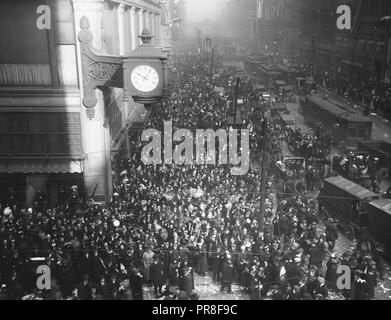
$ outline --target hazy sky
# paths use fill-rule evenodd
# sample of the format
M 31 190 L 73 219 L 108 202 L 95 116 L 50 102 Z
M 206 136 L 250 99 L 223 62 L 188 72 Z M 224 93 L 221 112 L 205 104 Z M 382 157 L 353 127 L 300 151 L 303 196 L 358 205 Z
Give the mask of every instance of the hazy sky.
M 187 6 L 187 10 L 188 18 L 192 20 L 202 20 L 207 18 L 212 20 L 217 16 L 221 9 L 228 0 L 186 0 Z

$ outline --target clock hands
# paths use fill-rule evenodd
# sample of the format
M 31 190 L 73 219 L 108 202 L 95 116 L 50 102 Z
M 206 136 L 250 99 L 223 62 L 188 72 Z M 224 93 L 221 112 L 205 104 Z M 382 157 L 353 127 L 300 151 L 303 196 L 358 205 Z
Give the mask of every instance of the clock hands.
M 132 78 L 135 88 L 143 92 L 150 92 L 154 87 L 155 89 L 159 81 L 157 76 L 156 70 L 151 67 L 145 66 L 140 66 L 136 68 L 135 69 L 133 74 L 134 78 Z
M 144 78 L 143 81 L 147 80 L 148 77 L 151 72 L 151 69 L 145 77 L 142 78 Z

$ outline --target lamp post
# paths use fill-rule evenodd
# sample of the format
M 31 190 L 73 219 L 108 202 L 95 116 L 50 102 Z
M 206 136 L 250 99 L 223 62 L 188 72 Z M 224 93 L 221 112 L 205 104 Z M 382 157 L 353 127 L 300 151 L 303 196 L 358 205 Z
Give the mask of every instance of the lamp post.
M 234 100 L 234 129 L 236 126 L 237 114 L 238 98 L 240 82 L 240 77 L 236 77 L 235 87 Z
M 265 210 L 266 190 L 266 181 L 267 183 L 266 170 L 265 165 L 267 160 L 268 154 L 268 150 L 266 150 L 268 146 L 268 134 L 267 129 L 268 123 L 267 119 L 264 115 L 262 121 L 261 133 L 261 137 L 262 141 L 261 146 L 262 153 L 261 166 L 260 192 L 260 212 L 259 221 L 260 229 L 262 233 L 264 232 L 265 216 Z
M 214 70 L 214 59 L 215 49 L 216 48 L 212 47 L 211 58 L 211 79 L 213 78 Z

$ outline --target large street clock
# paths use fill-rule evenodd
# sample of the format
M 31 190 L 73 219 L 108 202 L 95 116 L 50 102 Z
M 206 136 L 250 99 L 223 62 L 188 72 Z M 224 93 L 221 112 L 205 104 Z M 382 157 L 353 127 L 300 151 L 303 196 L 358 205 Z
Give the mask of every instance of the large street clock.
M 126 56 L 103 56 L 96 53 L 92 46 L 93 37 L 89 27 L 89 23 L 86 17 L 82 17 L 80 24 L 81 30 L 78 37 L 80 42 L 81 50 L 81 57 L 83 77 L 83 103 L 87 110 L 87 114 L 90 118 L 94 118 L 94 108 L 98 101 L 96 95 L 95 90 L 104 87 L 124 88 L 124 100 L 129 102 L 131 98 L 137 103 L 143 104 L 147 106 L 154 105 L 169 98 L 168 67 L 168 58 L 167 53 L 151 44 L 152 36 L 146 28 L 140 36 L 142 44 Z
M 126 99 L 132 96 L 135 102 L 147 104 L 152 104 L 164 100 L 168 94 L 168 74 L 167 55 L 159 48 L 157 48 L 150 44 L 152 37 L 150 33 L 146 30 L 144 30 L 141 36 L 142 44 L 128 55 L 124 62 L 124 77 L 125 81 L 124 86 L 124 98 Z
M 160 78 L 157 70 L 153 67 L 149 65 L 140 65 L 133 69 L 131 76 L 131 82 L 134 88 L 140 92 L 147 93 L 153 92 L 158 86 L 160 82 Z

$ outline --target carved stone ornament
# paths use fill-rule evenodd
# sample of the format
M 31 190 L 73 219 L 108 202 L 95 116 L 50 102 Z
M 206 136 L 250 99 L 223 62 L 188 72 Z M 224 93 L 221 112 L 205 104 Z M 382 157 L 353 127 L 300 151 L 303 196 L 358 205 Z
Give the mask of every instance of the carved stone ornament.
M 103 86 L 112 87 L 123 88 L 123 74 L 122 59 L 121 57 L 107 56 L 103 56 L 96 54 L 92 46 L 93 35 L 89 29 L 89 21 L 84 15 L 80 21 L 81 30 L 79 33 L 78 38 L 80 42 L 81 52 L 81 59 L 83 79 L 83 89 L 84 93 L 83 104 L 87 109 L 91 109 L 95 107 L 98 101 L 95 92 L 96 89 Z M 94 112 L 86 112 L 90 119 L 94 117 Z

